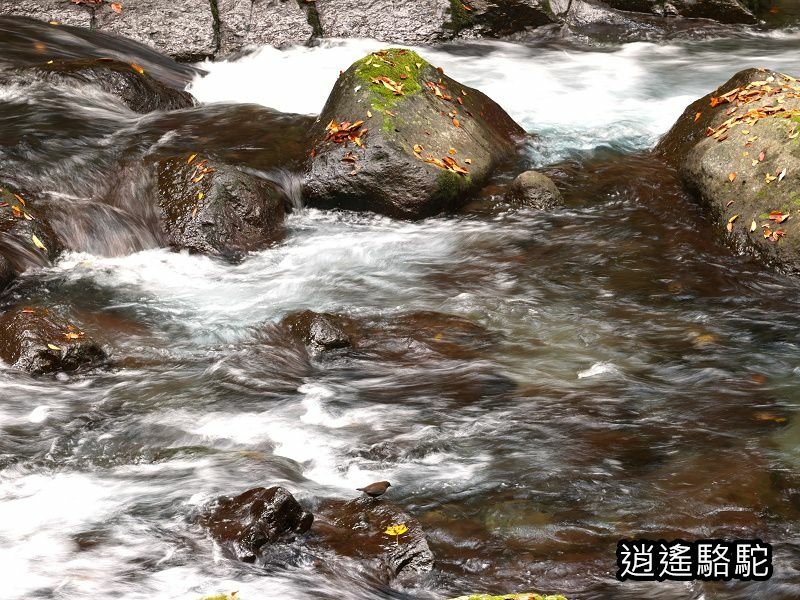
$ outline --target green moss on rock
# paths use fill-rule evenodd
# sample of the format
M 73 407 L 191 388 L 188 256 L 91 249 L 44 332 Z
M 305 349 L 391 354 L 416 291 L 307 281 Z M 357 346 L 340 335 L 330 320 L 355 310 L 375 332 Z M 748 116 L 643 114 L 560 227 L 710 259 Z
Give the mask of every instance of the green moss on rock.
M 405 96 L 411 96 L 421 91 L 423 84 L 419 73 L 430 64 L 413 51 L 395 48 L 390 48 L 369 55 L 361 59 L 354 64 L 356 76 L 370 92 L 372 107 L 378 110 L 384 110 L 393 106 Z M 403 95 L 399 95 L 382 84 L 372 82 L 379 77 L 387 77 L 402 86 Z
M 437 177 L 437 191 L 436 196 L 439 201 L 445 204 L 449 204 L 459 198 L 471 188 L 472 184 L 472 178 L 468 175 L 464 176 L 448 170 L 442 170 Z
M 461 0 L 450 0 L 451 10 L 451 19 L 449 23 L 450 28 L 456 31 L 459 31 L 472 25 L 472 19 Z

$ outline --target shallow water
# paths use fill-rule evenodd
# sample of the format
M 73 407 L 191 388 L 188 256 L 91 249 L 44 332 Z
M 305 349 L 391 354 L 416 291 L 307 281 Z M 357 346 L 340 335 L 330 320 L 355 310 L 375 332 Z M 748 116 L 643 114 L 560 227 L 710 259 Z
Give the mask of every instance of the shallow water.
M 540 139 L 528 159 L 551 174 L 565 193 L 567 206 L 548 215 L 525 210 L 492 216 L 467 214 L 407 223 L 370 215 L 302 210 L 289 216 L 287 240 L 236 265 L 151 247 L 129 255 L 70 254 L 48 269 L 30 273 L 17 291 L 20 301 L 46 296 L 67 303 L 104 333 L 119 368 L 86 376 L 35 378 L 0 369 L 0 557 L 5 595 L 12 598 L 197 598 L 204 594 L 238 590 L 241 598 L 444 598 L 476 591 L 538 590 L 565 593 L 570 599 L 791 599 L 800 597 L 800 375 L 798 295 L 800 283 L 737 256 L 708 234 L 707 216 L 682 190 L 674 173 L 640 152 L 650 147 L 689 102 L 754 63 L 800 74 L 800 36 L 775 34 L 714 41 L 628 45 L 607 49 L 486 43 L 423 51 L 450 75 L 487 92 Z M 260 485 L 284 484 L 312 511 L 323 499 L 354 497 L 354 488 L 379 478 L 393 481 L 387 497 L 421 520 L 437 559 L 436 570 L 413 585 L 387 584 L 348 563 L 333 563 L 334 575 L 312 563 L 265 570 L 221 557 L 190 517 L 210 498 Z M 238 144 L 226 128 L 186 128 L 206 114 L 210 123 L 238 108 L 207 106 L 183 116 L 135 116 L 106 98 L 98 103 L 111 122 L 77 140 L 70 134 L 70 102 L 36 96 L 24 99 L 36 116 L 47 107 L 61 134 L 46 135 L 34 162 L 69 147 L 74 172 L 58 157 L 29 167 L 18 146 L 1 150 L 30 178 L 81 198 L 93 181 L 90 165 L 117 160 L 120 146 L 136 158 L 158 153 L 165 143 L 190 151 L 200 139 L 255 170 L 271 160 L 272 137 Z M 190 87 L 202 102 L 251 103 L 303 115 L 319 111 L 338 70 L 377 45 L 369 41 L 348 41 L 280 52 L 269 48 L 231 63 L 202 66 L 210 73 Z M 615 541 L 644 535 L 673 538 L 760 538 L 775 545 L 774 578 L 762 584 L 616 583 Z M 270 323 L 301 308 L 347 314 L 367 323 L 390 323 L 421 310 L 465 317 L 485 329 L 478 336 L 434 324 L 430 339 L 398 337 L 387 348 L 311 359 L 272 335 Z M 5 128 L 40 126 L 15 116 L 4 90 Z M 107 151 L 100 142 L 112 128 L 120 143 Z

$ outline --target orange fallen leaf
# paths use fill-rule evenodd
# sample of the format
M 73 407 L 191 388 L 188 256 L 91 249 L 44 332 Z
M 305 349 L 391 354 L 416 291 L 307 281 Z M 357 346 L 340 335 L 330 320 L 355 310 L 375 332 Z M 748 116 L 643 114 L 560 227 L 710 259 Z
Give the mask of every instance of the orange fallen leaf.
M 456 149 L 451 147 L 448 151 L 450 155 L 454 155 L 457 154 L 457 150 Z
M 422 152 L 424 148 L 419 144 L 415 144 L 413 147 L 413 151 L 418 154 Z
M 460 123 L 458 119 L 454 117 L 452 120 L 453 125 L 457 128 L 460 128 Z
M 114 12 L 118 13 L 118 14 L 122 12 L 122 8 L 123 8 L 121 4 L 117 2 L 112 2 L 110 6 Z
M 140 66 L 134 63 L 130 63 L 130 65 L 133 69 L 135 71 L 141 75 L 145 73 L 144 69 Z
M 702 114 L 702 112 L 697 112 L 694 119 L 694 122 L 696 122 L 701 118 Z
M 776 210 L 770 212 L 769 217 L 770 220 L 775 222 L 779 224 L 782 223 L 788 219 L 790 215 L 786 213 L 782 213 L 781 211 Z
M 731 172 L 730 174 L 729 172 L 728 179 L 731 183 L 732 182 L 736 179 L 737 175 L 737 173 L 735 172 Z

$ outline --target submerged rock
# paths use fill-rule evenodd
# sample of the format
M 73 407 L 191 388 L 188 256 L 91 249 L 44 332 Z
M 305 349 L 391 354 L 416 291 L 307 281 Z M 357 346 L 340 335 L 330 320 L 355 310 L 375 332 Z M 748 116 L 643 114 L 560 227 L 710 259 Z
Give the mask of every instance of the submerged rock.
M 750 69 L 740 72 L 713 92 L 691 104 L 657 146 L 656 152 L 679 170 L 682 178 L 699 196 L 716 218 L 717 231 L 728 239 L 737 250 L 754 254 L 764 261 L 794 273 L 800 273 L 800 114 L 800 81 L 788 75 L 763 69 Z
M 35 207 L 35 203 L 21 194 L 14 188 L 0 183 L 0 292 L 17 275 L 31 267 L 47 265 L 58 256 L 61 250 L 61 244 L 47 221 Z
M 464 203 L 469 192 L 484 181 L 501 162 L 514 156 L 517 144 L 525 132 L 501 107 L 479 91 L 460 84 L 429 64 L 412 50 L 390 49 L 371 54 L 355 63 L 339 77 L 320 116 L 311 131 L 315 144 L 309 164 L 304 189 L 304 197 L 310 206 L 372 211 L 394 217 L 418 219 L 457 208 Z
M 330 501 L 320 505 L 312 532 L 317 539 L 311 543 L 327 546 L 339 555 L 365 560 L 377 561 L 379 570 L 388 578 L 431 571 L 434 563 L 434 556 L 428 544 L 423 530 L 418 521 L 396 506 L 383 500 L 364 497 L 350 501 Z M 398 536 L 387 534 L 387 529 L 394 525 L 404 525 L 408 530 Z
M 38 306 L 22 308 L 16 307 L 6 311 L 0 318 L 0 359 L 16 368 L 32 374 L 40 374 L 71 371 L 100 365 L 108 359 L 106 354 L 99 344 L 86 335 L 80 327 L 50 310 Z
M 199 521 L 201 525 L 207 528 L 212 538 L 228 553 L 234 557 L 245 562 L 254 562 L 262 548 L 269 544 L 292 541 L 296 535 L 306 533 L 311 527 L 315 516 L 304 510 L 289 491 L 281 487 L 258 487 L 247 491 L 234 497 L 224 496 L 217 499 L 207 512 L 200 517 Z
M 353 346 L 353 331 L 356 325 L 351 319 L 343 316 L 324 313 L 318 313 L 308 310 L 287 315 L 282 322 L 298 340 L 315 352 L 345 348 Z
M 2 80 L 24 85 L 37 81 L 68 85 L 82 84 L 91 85 L 119 98 L 134 112 L 145 113 L 157 110 L 165 111 L 190 107 L 195 103 L 190 94 L 169 87 L 152 77 L 140 66 L 110 59 L 81 59 L 79 60 L 60 60 L 45 64 L 19 68 L 9 74 L 2 76 Z
M 236 260 L 247 252 L 262 249 L 282 237 L 285 212 L 285 199 L 272 185 L 263 180 L 223 163 L 193 155 L 194 159 L 178 158 L 164 160 L 158 164 L 158 194 L 163 226 L 169 242 L 173 247 L 203 254 L 217 255 Z
M 517 176 L 509 187 L 505 195 L 506 202 L 513 206 L 548 210 L 564 204 L 562 196 L 552 179 L 541 173 L 534 171 L 526 171 Z

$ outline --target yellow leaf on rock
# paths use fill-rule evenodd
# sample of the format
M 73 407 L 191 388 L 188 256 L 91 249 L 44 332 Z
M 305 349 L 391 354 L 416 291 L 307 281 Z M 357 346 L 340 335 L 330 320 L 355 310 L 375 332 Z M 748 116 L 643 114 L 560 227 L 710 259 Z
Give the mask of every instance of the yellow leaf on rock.
M 397 524 L 389 526 L 386 530 L 385 534 L 394 536 L 398 536 L 403 534 L 408 531 L 408 527 L 404 524 Z
M 47 248 L 45 246 L 38 237 L 34 234 L 32 234 L 31 239 L 35 247 L 47 252 Z
M 60 351 L 61 349 L 60 347 L 54 344 L 50 343 L 48 343 L 47 346 L 50 349 L 56 351 Z

